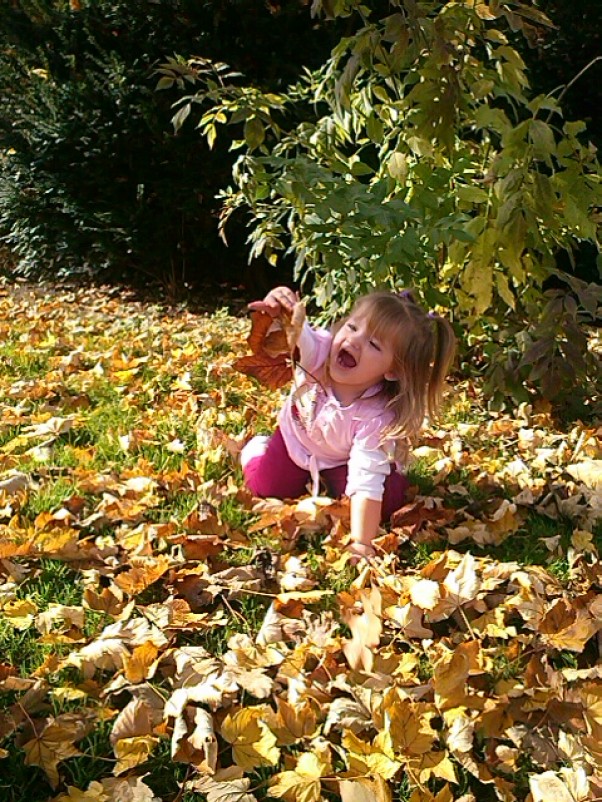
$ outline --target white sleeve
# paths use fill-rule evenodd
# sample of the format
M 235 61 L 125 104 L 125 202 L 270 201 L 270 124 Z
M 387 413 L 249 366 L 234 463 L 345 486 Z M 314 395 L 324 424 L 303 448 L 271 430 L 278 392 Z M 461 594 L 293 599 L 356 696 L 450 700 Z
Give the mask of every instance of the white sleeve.
M 357 433 L 350 451 L 348 463 L 348 474 L 346 490 L 346 495 L 350 497 L 355 494 L 360 494 L 370 499 L 380 501 L 382 500 L 384 489 L 384 483 L 391 470 L 391 460 L 384 448 L 380 444 L 380 437 L 382 425 L 382 421 L 371 421 L 362 425 Z

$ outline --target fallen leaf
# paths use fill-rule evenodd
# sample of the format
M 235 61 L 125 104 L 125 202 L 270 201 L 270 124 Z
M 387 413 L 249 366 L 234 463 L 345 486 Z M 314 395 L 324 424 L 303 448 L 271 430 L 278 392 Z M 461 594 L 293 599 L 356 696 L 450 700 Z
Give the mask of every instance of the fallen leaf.
M 221 769 L 212 776 L 200 777 L 186 784 L 190 789 L 205 794 L 208 802 L 257 802 L 256 797 L 249 790 L 252 781 L 243 775 L 243 770 L 237 766 L 232 766 L 225 769 Z
M 313 754 L 305 752 L 298 756 L 295 770 L 281 772 L 273 776 L 270 781 L 270 796 L 284 799 L 288 802 L 317 802 L 321 799 L 322 777 L 332 773 L 332 764 L 321 760 L 319 754 Z
M 44 770 L 52 787 L 56 788 L 59 782 L 58 763 L 81 754 L 75 743 L 85 737 L 91 726 L 91 720 L 74 714 L 62 714 L 55 718 L 50 718 L 40 722 L 36 722 L 36 730 L 34 735 L 31 739 L 24 742 L 22 747 L 25 752 L 25 764 L 38 766 Z
M 221 726 L 221 734 L 226 741 L 231 744 L 235 763 L 243 769 L 253 769 L 259 766 L 276 765 L 280 756 L 280 751 L 276 745 L 276 738 L 263 720 L 265 714 L 260 707 L 249 707 L 227 715 Z

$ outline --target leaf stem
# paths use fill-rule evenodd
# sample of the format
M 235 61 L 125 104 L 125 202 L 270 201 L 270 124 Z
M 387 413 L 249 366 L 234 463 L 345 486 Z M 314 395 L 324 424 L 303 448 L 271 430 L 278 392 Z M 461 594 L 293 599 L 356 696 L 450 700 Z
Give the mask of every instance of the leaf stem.
M 563 98 L 569 90 L 576 82 L 582 76 L 596 63 L 602 60 L 602 55 L 595 57 L 587 64 L 565 85 L 557 99 L 559 105 Z M 550 111 L 545 122 L 549 122 L 554 111 Z M 552 95 L 560 86 L 553 90 L 548 94 Z

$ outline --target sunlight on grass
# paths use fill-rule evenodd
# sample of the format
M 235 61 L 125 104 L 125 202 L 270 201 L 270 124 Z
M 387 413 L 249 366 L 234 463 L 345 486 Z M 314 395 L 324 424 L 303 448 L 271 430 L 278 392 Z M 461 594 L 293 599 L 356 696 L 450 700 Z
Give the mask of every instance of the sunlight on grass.
M 46 354 L 34 349 L 24 348 L 22 344 L 18 343 L 4 343 L 4 345 L 0 345 L 0 369 L 4 375 L 20 379 L 20 380 L 41 378 L 45 376 L 49 369 L 48 358 Z
M 45 560 L 40 563 L 39 570 L 15 590 L 16 598 L 32 602 L 36 607 L 38 612 L 43 612 L 50 604 L 80 605 L 82 593 L 79 574 L 60 561 Z M 57 650 L 57 646 L 41 643 L 40 632 L 32 625 L 24 629 L 17 628 L 4 618 L 0 618 L 0 653 L 3 657 L 3 661 L 18 669 L 23 677 L 30 676 L 43 662 L 47 655 Z M 69 646 L 61 648 L 59 644 L 58 649 L 66 654 Z
M 71 480 L 66 478 L 59 478 L 54 481 L 52 480 L 42 483 L 39 489 L 30 493 L 25 503 L 21 508 L 21 514 L 26 518 L 32 519 L 41 512 L 51 512 L 56 510 L 62 506 L 63 502 L 73 494 L 75 486 Z

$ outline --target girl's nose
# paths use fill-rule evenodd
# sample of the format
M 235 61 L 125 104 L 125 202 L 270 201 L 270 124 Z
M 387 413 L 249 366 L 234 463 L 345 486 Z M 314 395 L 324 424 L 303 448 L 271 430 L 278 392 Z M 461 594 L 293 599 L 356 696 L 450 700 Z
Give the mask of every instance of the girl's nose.
M 350 346 L 355 348 L 359 347 L 360 342 L 361 338 L 357 330 L 349 335 L 347 339 Z

